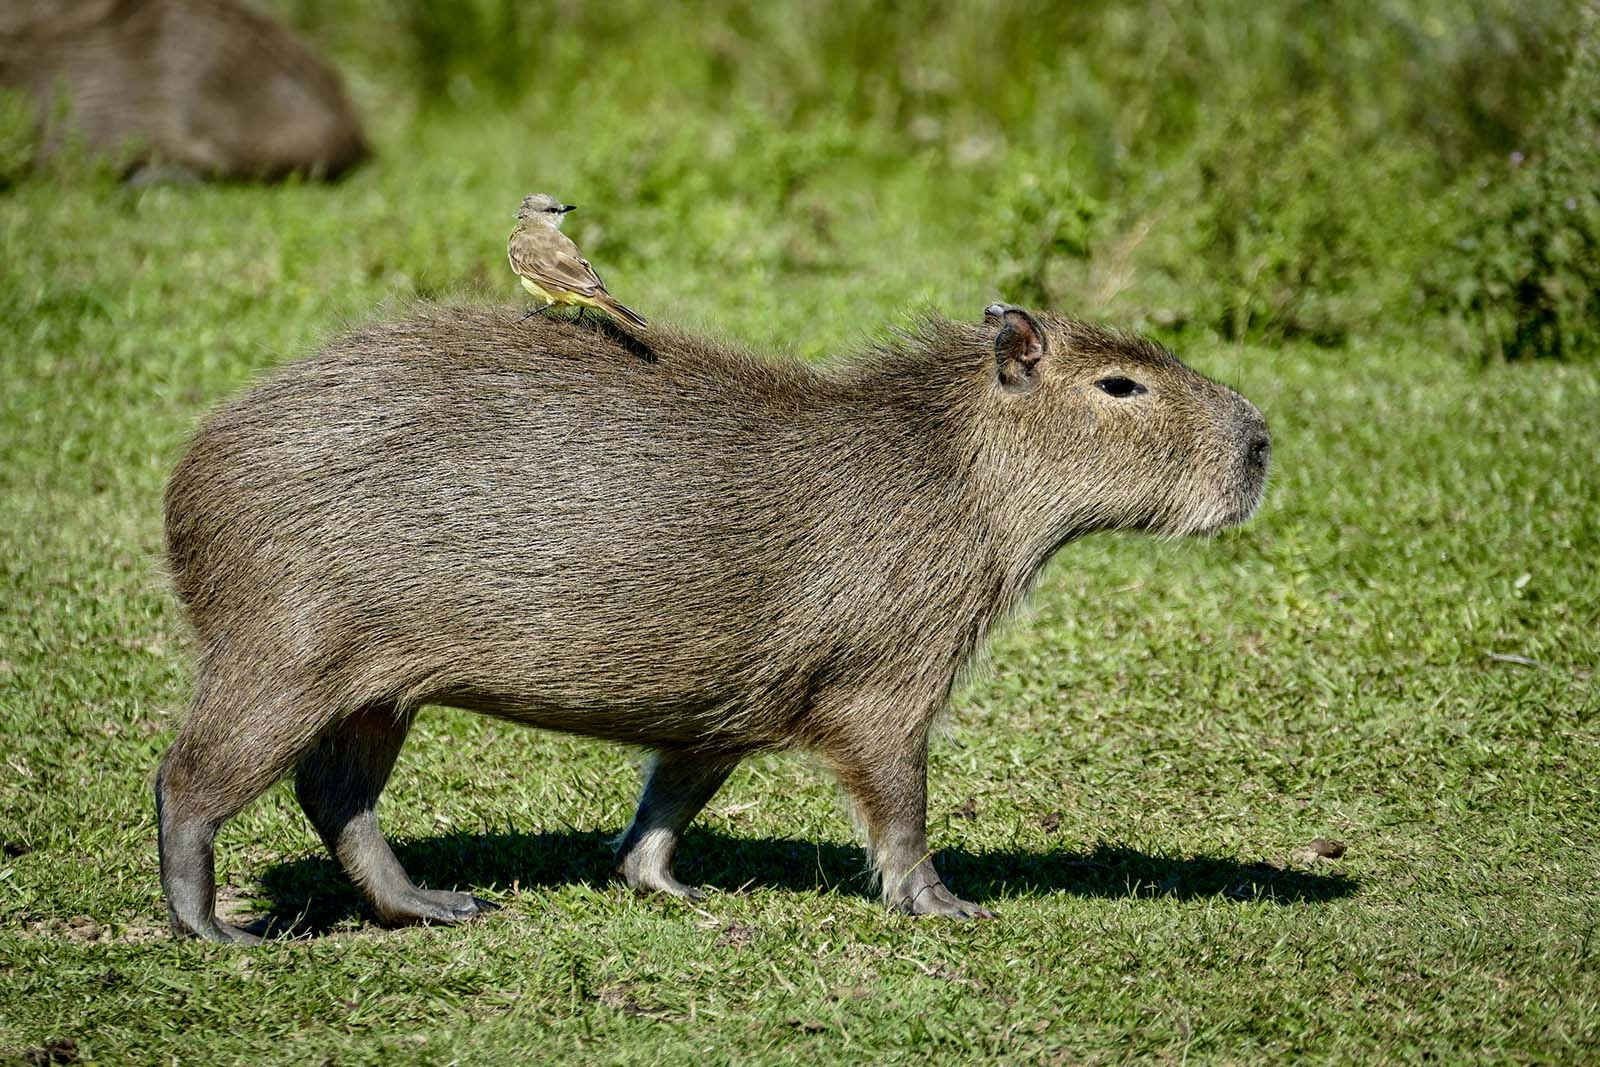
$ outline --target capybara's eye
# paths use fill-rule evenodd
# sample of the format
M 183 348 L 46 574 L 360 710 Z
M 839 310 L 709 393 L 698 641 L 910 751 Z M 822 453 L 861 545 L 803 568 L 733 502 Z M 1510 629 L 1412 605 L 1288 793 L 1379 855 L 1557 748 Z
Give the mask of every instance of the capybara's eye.
M 1123 398 L 1147 392 L 1146 386 L 1125 377 L 1108 377 L 1099 380 L 1094 383 L 1097 387 L 1114 398 Z

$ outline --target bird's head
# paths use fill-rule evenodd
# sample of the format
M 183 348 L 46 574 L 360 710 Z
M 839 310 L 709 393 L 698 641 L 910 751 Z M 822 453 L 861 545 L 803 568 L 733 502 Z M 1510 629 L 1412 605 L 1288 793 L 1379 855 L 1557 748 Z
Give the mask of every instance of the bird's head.
M 516 217 L 518 221 L 537 220 L 559 229 L 566 213 L 574 209 L 574 205 L 565 204 L 548 194 L 539 193 L 529 195 L 523 198 Z

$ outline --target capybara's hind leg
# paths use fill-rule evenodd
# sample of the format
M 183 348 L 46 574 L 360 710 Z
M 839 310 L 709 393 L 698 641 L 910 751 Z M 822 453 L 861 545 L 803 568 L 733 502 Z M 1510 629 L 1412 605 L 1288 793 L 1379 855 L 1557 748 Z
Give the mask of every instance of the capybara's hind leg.
M 252 944 L 261 938 L 218 920 L 215 914 L 214 838 L 222 824 L 268 788 L 292 765 L 303 742 L 291 727 L 296 721 L 267 707 L 252 708 L 249 719 L 213 705 L 205 695 L 198 698 L 186 726 L 164 758 L 156 782 L 161 881 L 174 933 L 218 942 Z
M 381 922 L 392 925 L 422 922 L 453 923 L 472 918 L 491 906 L 467 893 L 421 889 L 412 882 L 380 832 L 375 807 L 408 732 L 412 715 L 388 703 L 366 706 L 345 720 L 300 761 L 296 773 L 296 796 L 329 850 L 366 898 Z
M 617 871 L 631 888 L 640 893 L 660 893 L 700 900 L 704 893 L 677 880 L 672 869 L 677 845 L 688 825 L 720 787 L 739 761 L 735 758 L 716 758 L 684 752 L 659 752 L 652 761 L 634 819 L 618 845 Z
M 185 795 L 174 800 L 168 767 L 170 756 L 158 773 L 156 787 L 161 880 L 172 930 L 178 937 L 196 937 L 213 942 L 251 944 L 259 942 L 260 938 L 236 927 L 220 922 L 215 915 L 214 837 L 225 816 L 210 812 L 196 812 Z

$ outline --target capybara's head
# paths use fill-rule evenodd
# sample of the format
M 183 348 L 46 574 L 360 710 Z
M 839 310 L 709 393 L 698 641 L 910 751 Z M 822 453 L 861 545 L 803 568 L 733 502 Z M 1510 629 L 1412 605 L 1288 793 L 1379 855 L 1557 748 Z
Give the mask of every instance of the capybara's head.
M 1261 412 L 1235 391 L 1185 367 L 1173 354 L 1154 342 L 1048 314 L 1036 317 L 1012 305 L 995 304 L 986 309 L 984 327 L 993 342 L 988 429 L 1008 478 L 1022 481 L 1027 510 L 1053 526 L 1045 535 L 1061 540 L 1094 530 L 1137 529 L 1172 536 L 1213 533 L 1247 519 L 1263 500 L 1270 455 L 1270 437 Z

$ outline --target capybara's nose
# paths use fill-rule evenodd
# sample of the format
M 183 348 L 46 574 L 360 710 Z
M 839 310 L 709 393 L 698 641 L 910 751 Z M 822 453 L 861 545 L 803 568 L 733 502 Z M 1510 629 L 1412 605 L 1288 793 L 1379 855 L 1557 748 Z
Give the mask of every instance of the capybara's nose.
M 1263 426 L 1251 432 L 1248 445 L 1248 453 L 1250 461 L 1255 466 L 1265 468 L 1269 463 L 1271 452 L 1271 439 L 1267 429 Z
M 1259 471 L 1264 471 L 1271 459 L 1271 437 L 1265 418 L 1255 406 L 1240 396 L 1240 408 L 1236 414 L 1237 440 L 1243 441 L 1247 466 Z

